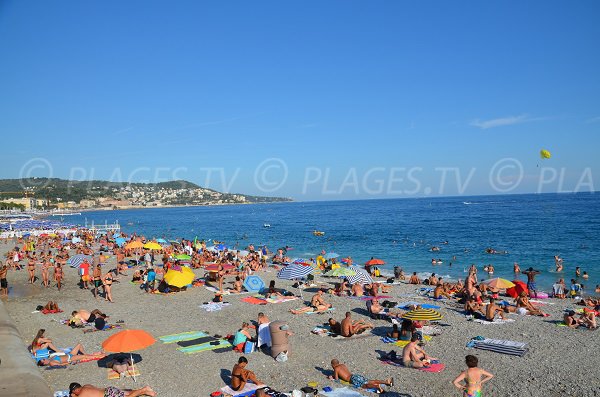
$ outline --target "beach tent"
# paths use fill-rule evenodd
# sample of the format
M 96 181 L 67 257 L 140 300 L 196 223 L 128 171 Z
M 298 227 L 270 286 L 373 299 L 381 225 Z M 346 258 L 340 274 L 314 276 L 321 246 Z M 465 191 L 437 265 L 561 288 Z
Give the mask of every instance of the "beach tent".
M 252 276 L 247 276 L 243 284 L 243 286 L 247 291 L 252 292 L 259 292 L 265 288 L 265 284 L 264 282 L 259 276 L 251 275 Z
M 513 280 L 513 284 L 515 284 L 515 286 L 506 290 L 507 295 L 508 295 L 513 298 L 517 298 L 523 290 L 526 294 L 530 294 L 529 293 L 527 286 L 523 281 L 517 280 Z

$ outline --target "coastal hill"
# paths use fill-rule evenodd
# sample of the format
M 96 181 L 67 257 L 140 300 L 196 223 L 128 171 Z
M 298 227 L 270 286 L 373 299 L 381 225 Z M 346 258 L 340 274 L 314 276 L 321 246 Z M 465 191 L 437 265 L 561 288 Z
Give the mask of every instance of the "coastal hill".
M 28 179 L 0 179 L 0 201 L 14 203 L 27 209 L 34 208 L 102 208 L 111 207 L 115 208 L 165 206 L 184 205 L 200 205 L 279 202 L 292 201 L 290 198 L 255 196 L 250 195 L 219 192 L 215 190 L 202 187 L 188 181 L 180 180 L 156 183 L 123 183 L 97 180 L 87 181 L 78 181 L 53 178 L 32 178 Z

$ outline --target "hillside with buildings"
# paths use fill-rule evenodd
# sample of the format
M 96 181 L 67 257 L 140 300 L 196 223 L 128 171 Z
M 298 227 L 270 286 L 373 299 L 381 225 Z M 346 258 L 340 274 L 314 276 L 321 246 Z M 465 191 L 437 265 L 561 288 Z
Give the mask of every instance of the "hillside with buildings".
M 140 183 L 122 183 L 103 181 L 72 181 L 54 178 L 35 178 L 33 179 L 8 179 L 0 180 L 0 208 L 7 209 L 82 209 L 105 208 L 118 209 L 127 208 L 196 205 L 245 204 L 292 201 L 288 198 L 255 196 L 240 194 L 224 193 L 202 187 L 187 181 L 180 180 L 150 184 Z

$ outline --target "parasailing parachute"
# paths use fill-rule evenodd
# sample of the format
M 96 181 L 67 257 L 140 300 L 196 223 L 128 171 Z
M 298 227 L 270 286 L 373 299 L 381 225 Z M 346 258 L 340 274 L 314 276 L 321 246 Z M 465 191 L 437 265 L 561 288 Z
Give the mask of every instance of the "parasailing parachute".
M 543 149 L 540 151 L 540 155 L 541 159 L 550 159 L 551 157 L 551 153 L 547 150 Z

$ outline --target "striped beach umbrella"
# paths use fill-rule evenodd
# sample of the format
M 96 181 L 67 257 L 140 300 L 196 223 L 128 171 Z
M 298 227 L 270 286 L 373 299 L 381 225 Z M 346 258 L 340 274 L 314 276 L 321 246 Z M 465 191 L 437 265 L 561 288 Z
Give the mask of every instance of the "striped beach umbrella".
M 355 266 L 350 266 L 349 269 L 354 270 L 356 274 L 346 276 L 346 278 L 350 284 L 354 284 L 358 283 L 363 284 L 370 284 L 374 282 L 374 281 L 371 277 L 365 270 Z
M 483 284 L 485 284 L 490 287 L 496 289 L 506 289 L 511 288 L 515 286 L 515 284 L 508 280 L 501 278 L 494 278 L 480 282 Z
M 91 262 L 91 257 L 86 255 L 80 254 L 79 254 L 72 257 L 67 260 L 67 264 L 71 267 L 75 268 L 79 268 L 82 263 L 86 260 L 89 262 L 90 260 Z
M 285 267 L 278 272 L 277 277 L 280 279 L 292 280 L 295 279 L 304 278 L 313 272 L 314 268 L 311 266 L 304 266 L 296 264 L 290 264 Z
M 444 317 L 439 312 L 433 309 L 416 309 L 408 312 L 402 315 L 402 318 L 411 320 L 430 321 L 435 321 L 440 320 Z
M 339 256 L 340 255 L 334 252 L 330 252 L 325 255 L 324 258 L 328 260 L 338 258 Z

